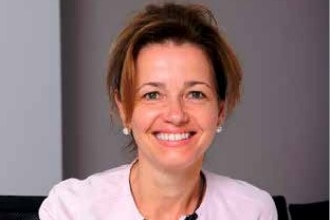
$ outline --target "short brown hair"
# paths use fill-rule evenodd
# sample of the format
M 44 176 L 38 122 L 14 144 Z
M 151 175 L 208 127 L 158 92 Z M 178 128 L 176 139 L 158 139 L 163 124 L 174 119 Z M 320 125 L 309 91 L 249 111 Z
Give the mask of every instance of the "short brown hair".
M 134 106 L 135 88 L 136 79 L 135 64 L 139 52 L 144 46 L 154 43 L 163 43 L 166 41 L 172 41 L 178 43 L 188 42 L 196 45 L 203 50 L 211 62 L 215 75 L 218 99 L 227 103 L 227 112 L 231 113 L 240 98 L 241 70 L 239 63 L 233 51 L 223 37 L 217 25 L 216 19 L 210 10 L 204 6 L 195 4 L 188 4 L 166 3 L 162 5 L 151 4 L 146 6 L 144 10 L 137 14 L 120 33 L 111 50 L 108 63 L 107 88 L 111 103 L 115 110 L 118 110 L 115 101 L 116 94 L 124 106 L 124 112 L 127 117 L 124 123 L 128 123 L 131 119 Z

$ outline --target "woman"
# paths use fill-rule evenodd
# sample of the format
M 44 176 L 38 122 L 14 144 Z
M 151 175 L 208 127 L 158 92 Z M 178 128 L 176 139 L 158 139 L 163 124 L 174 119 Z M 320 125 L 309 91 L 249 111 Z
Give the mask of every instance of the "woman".
M 170 3 L 162 5 L 149 5 L 140 13 L 136 15 L 120 34 L 110 53 L 108 77 L 108 90 L 112 104 L 118 111 L 123 124 L 123 133 L 132 137 L 132 143 L 137 152 L 137 158 L 132 163 L 94 175 L 82 181 L 74 179 L 67 180 L 54 187 L 40 209 L 39 215 L 42 220 L 55 219 L 141 219 L 156 220 L 167 219 L 229 219 L 260 220 L 277 219 L 276 209 L 269 194 L 246 183 L 201 170 L 205 153 L 212 143 L 216 132 L 220 132 L 226 116 L 231 113 L 240 97 L 241 71 L 236 57 L 217 29 L 214 17 L 208 9 L 199 5 L 183 5 Z

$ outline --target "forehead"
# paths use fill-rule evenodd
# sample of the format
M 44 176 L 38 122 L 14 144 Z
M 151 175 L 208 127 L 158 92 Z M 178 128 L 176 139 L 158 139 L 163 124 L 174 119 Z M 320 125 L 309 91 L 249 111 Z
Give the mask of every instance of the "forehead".
M 214 81 L 213 70 L 210 60 L 204 51 L 197 45 L 190 43 L 177 43 L 170 41 L 163 43 L 158 43 L 150 44 L 142 48 L 139 53 L 136 62 L 137 80 L 138 84 L 147 80 L 190 80 L 192 79 L 197 80 Z

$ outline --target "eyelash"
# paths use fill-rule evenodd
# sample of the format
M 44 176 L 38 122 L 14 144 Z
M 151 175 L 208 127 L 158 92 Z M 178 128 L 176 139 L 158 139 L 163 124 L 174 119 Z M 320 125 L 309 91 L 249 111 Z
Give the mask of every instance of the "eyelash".
M 154 100 L 159 98 L 160 97 L 160 93 L 155 91 L 151 92 L 149 92 L 143 95 L 143 99 L 144 98 L 147 100 Z M 157 96 L 155 97 L 150 97 L 152 96 Z
M 198 99 L 202 99 L 206 98 L 206 96 L 203 92 L 199 91 L 190 91 L 188 94 L 188 98 Z M 197 98 L 196 96 L 197 94 Z
M 189 99 L 195 99 L 199 100 L 207 98 L 206 97 L 205 93 L 204 93 L 200 91 L 189 91 L 186 97 Z M 161 95 L 160 92 L 156 91 L 151 91 L 153 92 L 148 92 L 143 95 L 142 97 L 147 100 L 156 100 L 160 99 Z

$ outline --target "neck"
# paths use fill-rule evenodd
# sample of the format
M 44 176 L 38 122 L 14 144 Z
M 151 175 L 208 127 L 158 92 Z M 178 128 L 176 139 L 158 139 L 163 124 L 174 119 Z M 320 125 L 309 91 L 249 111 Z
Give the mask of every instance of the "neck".
M 201 167 L 192 167 L 180 172 L 172 172 L 160 171 L 142 162 L 137 161 L 132 167 L 131 170 L 130 180 L 132 193 L 136 204 L 141 214 L 148 220 L 157 219 L 177 219 L 183 215 L 192 214 L 198 206 L 204 191 L 203 186 L 204 186 L 200 172 Z

